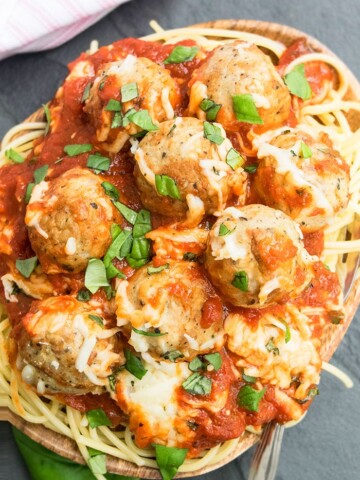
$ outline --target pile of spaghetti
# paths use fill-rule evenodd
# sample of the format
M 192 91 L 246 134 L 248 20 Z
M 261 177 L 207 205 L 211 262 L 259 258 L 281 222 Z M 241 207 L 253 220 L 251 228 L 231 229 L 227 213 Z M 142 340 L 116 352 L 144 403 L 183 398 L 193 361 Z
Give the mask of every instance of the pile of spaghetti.
M 166 31 L 156 27 L 156 33 L 144 39 L 125 39 L 98 49 L 96 45 L 69 65 L 69 74 L 50 103 L 31 120 L 15 127 L 4 137 L 0 154 L 0 273 L 3 310 L 0 325 L 0 404 L 29 422 L 40 424 L 74 441 L 98 480 L 106 473 L 106 454 L 143 466 L 159 468 L 164 478 L 170 478 L 178 471 L 191 472 L 223 460 L 243 441 L 246 429 L 257 433 L 268 421 L 291 422 L 300 420 L 318 392 L 323 331 L 329 325 L 340 325 L 344 318 L 343 289 L 348 266 L 343 256 L 360 250 L 359 240 L 350 239 L 359 208 L 360 164 L 360 131 L 353 132 L 345 111 L 360 111 L 360 103 L 344 99 L 350 86 L 336 58 L 314 52 L 303 38 L 288 46 L 253 33 L 195 28 Z

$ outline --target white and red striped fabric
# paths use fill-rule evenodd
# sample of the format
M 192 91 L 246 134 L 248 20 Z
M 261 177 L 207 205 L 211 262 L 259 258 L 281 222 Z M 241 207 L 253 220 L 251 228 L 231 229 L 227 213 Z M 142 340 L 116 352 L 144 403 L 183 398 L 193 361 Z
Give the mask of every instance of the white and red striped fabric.
M 70 39 L 96 22 L 119 5 L 129 0 L 0 0 L 0 60 L 18 53 L 30 52 L 48 49 L 58 46 Z

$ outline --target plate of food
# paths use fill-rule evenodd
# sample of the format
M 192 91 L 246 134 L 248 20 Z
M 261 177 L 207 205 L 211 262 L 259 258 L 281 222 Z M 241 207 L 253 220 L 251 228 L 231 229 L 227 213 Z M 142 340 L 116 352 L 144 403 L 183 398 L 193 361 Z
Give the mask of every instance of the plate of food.
M 272 421 L 291 425 L 301 420 L 317 394 L 322 368 L 347 378 L 327 363 L 344 335 L 359 304 L 358 256 L 360 159 L 359 154 L 360 86 L 346 66 L 318 41 L 292 28 L 265 22 L 225 20 L 165 32 L 155 23 L 155 33 L 141 39 L 123 39 L 101 48 L 95 43 L 69 65 L 69 73 L 51 101 L 5 135 L 0 155 L 0 265 L 2 312 L 0 327 L 0 415 L 46 447 L 79 463 L 87 463 L 98 480 L 108 471 L 147 478 L 189 477 L 216 469 L 240 455 L 257 441 L 265 425 Z

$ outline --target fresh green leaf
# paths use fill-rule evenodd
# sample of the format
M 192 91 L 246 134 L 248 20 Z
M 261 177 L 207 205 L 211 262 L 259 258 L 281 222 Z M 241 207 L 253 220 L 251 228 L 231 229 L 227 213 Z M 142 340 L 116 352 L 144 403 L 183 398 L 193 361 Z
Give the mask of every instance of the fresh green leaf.
M 26 278 L 29 278 L 35 269 L 38 263 L 38 258 L 35 256 L 24 260 L 18 259 L 16 261 L 16 267 L 19 272 Z
M 99 259 L 93 258 L 89 260 L 85 273 L 85 287 L 93 294 L 97 292 L 100 287 L 108 287 L 109 285 L 106 275 L 106 271 L 104 263 Z
M 243 371 L 242 376 L 243 380 L 248 383 L 255 383 L 257 380 L 257 378 L 252 376 L 246 375 Z
M 312 95 L 312 91 L 309 83 L 306 78 L 305 73 L 305 64 L 299 64 L 290 72 L 284 77 L 285 84 L 286 84 L 292 94 L 302 99 L 302 100 L 306 100 L 310 99 Z
M 122 102 L 127 102 L 139 96 L 138 90 L 138 86 L 135 82 L 131 82 L 131 83 L 126 84 L 121 87 L 121 98 Z
M 45 137 L 48 133 L 50 128 L 51 120 L 51 115 L 50 110 L 48 106 L 49 105 L 43 104 L 42 105 L 44 112 L 46 120 L 46 125 L 44 133 Z
M 69 144 L 64 147 L 64 151 L 67 155 L 71 157 L 74 156 L 91 151 L 93 147 L 91 144 Z
M 105 181 L 101 183 L 101 185 L 105 192 L 112 200 L 117 201 L 119 200 L 120 195 L 118 189 L 112 184 L 109 182 Z
M 247 123 L 254 124 L 262 124 L 264 123 L 260 116 L 256 107 L 255 102 L 251 94 L 244 94 L 240 95 L 236 95 L 232 97 L 233 101 L 233 109 L 237 120 Z
M 114 99 L 110 99 L 105 108 L 106 111 L 114 111 L 116 112 L 121 111 L 122 106 L 120 101 Z
M 235 273 L 233 281 L 230 283 L 236 288 L 237 288 L 242 291 L 247 292 L 249 288 L 249 282 L 247 273 L 244 271 L 240 271 L 236 273 Z
M 221 223 L 219 229 L 219 236 L 225 236 L 231 233 L 235 230 L 236 227 L 233 227 L 235 228 L 231 230 L 223 223 Z
M 102 475 L 106 473 L 107 473 L 106 464 L 106 456 L 105 454 L 101 454 L 91 457 L 90 458 L 88 462 L 88 463 L 91 470 L 94 475 Z
M 170 198 L 177 199 L 181 200 L 180 192 L 176 182 L 174 179 L 166 175 L 160 175 L 156 174 L 155 177 L 155 183 L 157 192 L 161 195 L 165 196 L 169 196 Z
M 124 126 L 124 118 L 123 114 L 119 111 L 115 112 L 114 113 L 114 114 L 111 125 L 111 128 L 118 128 Z
M 222 144 L 225 139 L 222 135 L 221 128 L 216 125 L 212 123 L 208 122 L 204 122 L 204 137 L 206 138 L 213 143 L 217 144 L 218 145 Z
M 99 455 L 103 455 L 103 452 L 99 450 L 89 447 L 87 447 L 88 453 L 90 457 L 93 457 Z
M 279 348 L 276 347 L 274 343 L 274 338 L 272 337 L 265 346 L 268 351 L 273 353 L 274 356 L 278 356 L 280 353 Z
M 142 379 L 147 372 L 140 359 L 135 355 L 129 349 L 125 349 L 125 355 L 126 361 L 125 368 L 133 375 L 140 380 Z
M 163 336 L 168 334 L 168 332 L 161 333 L 159 330 L 159 332 L 155 331 L 158 329 L 154 329 L 154 332 L 150 331 L 141 330 L 134 327 L 132 327 L 132 330 L 136 333 L 144 336 L 155 337 Z
M 92 86 L 92 82 L 89 82 L 85 87 L 81 100 L 81 103 L 85 103 L 87 99 L 88 99 L 90 94 L 90 90 Z
M 78 301 L 85 302 L 89 301 L 91 297 L 91 295 L 90 291 L 85 288 L 79 290 L 76 297 Z
M 303 142 L 301 142 L 301 157 L 305 159 L 313 157 L 312 156 L 312 151 L 308 145 L 307 145 Z
M 110 232 L 111 234 L 112 239 L 114 240 L 122 231 L 121 227 L 117 224 L 113 223 L 111 226 Z
M 200 109 L 204 111 L 206 114 L 206 120 L 210 122 L 212 122 L 216 120 L 217 115 L 219 111 L 222 106 L 221 104 L 218 104 L 211 100 L 207 98 L 206 98 L 201 101 L 200 105 Z
M 126 276 L 123 272 L 113 265 L 113 263 L 110 263 L 106 268 L 106 273 L 108 280 L 112 280 L 111 279 L 116 277 L 118 278 L 125 279 L 126 277 Z
M 15 150 L 11 148 L 5 151 L 5 153 L 6 157 L 14 162 L 19 164 L 24 162 L 25 160 L 26 159 Z
M 211 379 L 198 373 L 194 373 L 187 379 L 182 383 L 182 387 L 189 393 L 193 395 L 206 395 L 211 393 L 212 387 L 212 383 Z
M 248 165 L 244 167 L 244 171 L 248 173 L 255 173 L 257 169 L 257 165 L 253 164 L 255 165 Z
M 97 409 L 90 410 L 86 412 L 86 415 L 90 428 L 95 428 L 99 426 L 111 426 L 112 424 L 110 420 L 103 409 L 99 408 Z
M 107 157 L 103 156 L 100 154 L 93 154 L 88 156 L 87 165 L 88 168 L 92 168 L 96 171 L 106 171 L 109 169 L 110 165 L 110 159 Z
M 234 170 L 243 165 L 244 161 L 243 157 L 233 148 L 231 148 L 227 153 L 226 159 L 226 163 Z
M 188 261 L 196 262 L 198 259 L 198 255 L 192 252 L 186 252 L 183 256 L 183 260 Z
M 104 323 L 103 318 L 97 315 L 89 314 L 88 317 L 96 323 L 103 328 L 104 328 Z
M 153 267 L 149 266 L 147 269 L 148 276 L 154 274 L 159 273 L 167 269 L 169 269 L 169 263 L 167 263 L 158 267 Z
M 194 59 L 199 50 L 199 47 L 195 46 L 190 47 L 186 46 L 176 46 L 172 51 L 169 56 L 165 59 L 163 63 L 166 64 L 171 64 L 184 63 L 190 61 Z
M 26 188 L 25 196 L 24 199 L 26 204 L 28 204 L 30 200 L 33 189 L 35 187 L 35 183 L 29 183 Z
M 158 127 L 154 124 L 150 115 L 148 111 L 144 109 L 143 110 L 139 110 L 125 116 L 130 120 L 130 121 L 138 126 L 144 130 L 149 132 L 152 131 L 158 130 Z
M 133 230 L 133 237 L 136 238 L 142 237 L 152 229 L 151 222 L 151 216 L 149 211 L 143 209 L 138 212 L 134 225 Z
M 298 402 L 298 403 L 302 404 L 306 403 L 312 399 L 316 396 L 320 394 L 318 387 L 314 387 L 310 388 L 307 395 L 305 399 L 301 400 L 297 400 Z
M 196 372 L 205 368 L 205 365 L 201 359 L 197 356 L 190 362 L 188 367 L 191 371 Z
M 248 385 L 244 385 L 240 390 L 237 397 L 237 402 L 239 406 L 244 408 L 249 411 L 256 412 L 258 411 L 259 404 L 266 391 L 266 389 L 259 391 Z
M 35 182 L 36 185 L 42 182 L 46 178 L 48 171 L 49 166 L 48 165 L 44 165 L 35 170 L 33 174 Z
M 103 259 L 104 264 L 105 268 L 109 267 L 113 259 L 117 257 L 120 257 L 120 250 L 127 237 L 127 236 L 131 235 L 129 231 L 120 231 L 117 236 L 113 239 Z
M 135 259 L 129 255 L 128 256 L 127 254 L 126 259 L 129 265 L 133 268 L 139 268 L 145 265 L 150 260 L 147 258 L 139 259 Z
M 285 327 L 285 335 L 284 340 L 285 338 L 285 343 L 288 343 L 291 339 L 291 333 L 290 328 L 288 324 L 285 320 L 281 320 Z
M 206 359 L 209 364 L 213 366 L 215 371 L 217 371 L 221 368 L 222 364 L 222 358 L 220 354 L 221 353 L 215 352 L 217 353 L 212 353 L 204 355 L 204 359 Z
M 177 472 L 179 467 L 184 463 L 188 449 L 181 449 L 181 448 L 162 446 L 164 445 L 152 444 L 155 449 L 156 461 L 161 473 L 162 479 L 165 480 L 172 480 Z
M 131 233 L 131 231 L 125 230 L 126 236 L 126 238 L 120 250 L 119 258 L 121 259 L 126 257 L 130 254 L 132 246 L 133 241 L 133 237 Z
M 177 359 L 184 358 L 184 355 L 180 352 L 176 350 L 173 350 L 171 351 L 166 352 L 160 356 L 164 357 L 163 358 L 168 360 L 172 362 L 175 362 Z
M 145 238 L 141 237 L 139 238 L 134 238 L 133 241 L 132 248 L 130 254 L 131 258 L 136 259 L 134 260 L 146 259 L 149 257 L 150 251 L 150 241 Z
M 120 202 L 116 201 L 117 202 L 114 202 L 115 207 L 117 208 L 126 220 L 130 223 L 134 225 L 136 221 L 137 216 L 137 212 L 136 212 L 128 207 L 124 204 Z

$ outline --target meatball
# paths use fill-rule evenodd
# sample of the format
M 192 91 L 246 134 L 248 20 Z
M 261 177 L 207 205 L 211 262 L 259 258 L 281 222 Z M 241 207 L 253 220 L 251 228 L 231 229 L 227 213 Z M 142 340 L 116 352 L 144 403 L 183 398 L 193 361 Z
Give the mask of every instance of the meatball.
M 265 133 L 263 141 L 261 137 L 257 139 L 258 147 L 258 156 L 260 160 L 255 179 L 255 188 L 265 203 L 270 206 L 281 210 L 287 214 L 300 225 L 303 231 L 309 232 L 317 230 L 325 226 L 331 218 L 347 205 L 349 197 L 349 167 L 334 148 L 331 141 L 326 133 L 321 132 L 316 136 L 307 132 L 298 130 L 286 130 L 269 141 Z
M 76 273 L 84 270 L 90 258 L 99 258 L 103 256 L 111 242 L 110 228 L 117 215 L 111 201 L 102 188 L 100 178 L 86 169 L 75 168 L 70 170 L 53 180 L 36 185 L 34 189 L 26 211 L 25 222 L 27 226 L 31 245 L 39 260 L 45 273 L 51 274 L 71 272 Z
M 312 272 L 311 268 L 312 262 L 302 243 L 302 234 L 297 224 L 280 211 L 261 205 L 252 204 L 239 209 L 232 207 L 226 209 L 214 225 L 209 235 L 205 257 L 205 266 L 212 282 L 221 292 L 225 300 L 237 306 L 261 308 L 298 295 L 308 285 Z
M 222 302 L 196 263 L 183 261 L 171 261 L 158 270 L 151 263 L 140 269 L 128 281 L 122 280 L 116 293 L 117 317 L 119 326 L 128 324 L 130 335 L 129 343 L 137 352 L 148 352 L 156 358 L 177 356 L 181 358 L 191 359 L 198 354 L 202 354 L 221 347 L 224 341 L 222 328 L 223 318 Z
M 138 58 L 129 54 L 125 59 L 103 65 L 91 87 L 84 109 L 89 115 L 96 129 L 97 140 L 101 142 L 108 142 L 108 149 L 115 152 L 120 150 L 130 135 L 140 132 L 144 129 L 133 122 L 127 122 L 123 127 L 116 123 L 116 107 L 111 109 L 109 102 L 120 101 L 118 111 L 124 115 L 132 109 L 139 110 L 146 110 L 155 124 L 170 119 L 174 118 L 174 109 L 180 101 L 179 88 L 166 69 L 146 58 Z M 129 84 L 132 88 L 130 93 L 126 93 L 126 89 L 130 89 Z
M 265 55 L 258 47 L 250 43 L 242 41 L 236 41 L 216 48 L 199 69 L 194 72 L 191 83 L 189 112 L 203 116 L 204 114 L 199 107 L 202 100 L 208 98 L 221 106 L 216 118 L 227 130 L 238 131 L 239 127 L 233 108 L 233 96 L 240 95 L 251 95 L 263 123 L 263 129 L 268 129 L 280 126 L 286 121 L 289 115 L 291 98 L 288 89 L 277 72 L 269 56 Z
M 15 336 L 17 343 L 20 358 L 16 364 L 21 366 L 23 379 L 31 384 L 36 385 L 39 393 L 57 393 L 101 393 L 108 381 L 107 377 L 111 374 L 113 366 L 123 362 L 123 355 L 117 352 L 118 348 L 116 336 L 117 328 L 107 329 L 105 320 L 96 308 L 86 303 L 80 302 L 69 296 L 59 296 L 46 299 L 39 302 L 34 302 L 30 310 L 16 329 Z
M 152 211 L 168 216 L 182 216 L 187 213 L 189 205 L 195 197 L 203 203 L 203 213 L 212 214 L 218 214 L 224 208 L 232 190 L 243 201 L 247 177 L 240 165 L 234 171 L 225 160 L 229 152 L 234 150 L 221 125 L 213 124 L 223 139 L 220 144 L 215 143 L 205 137 L 204 123 L 196 118 L 182 117 L 170 122 L 162 123 L 158 131 L 148 133 L 140 143 L 135 154 L 136 164 L 134 174 L 143 204 Z M 164 182 L 168 179 L 175 183 L 178 190 L 178 195 L 174 195 L 171 191 L 160 193 L 156 181 Z

